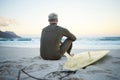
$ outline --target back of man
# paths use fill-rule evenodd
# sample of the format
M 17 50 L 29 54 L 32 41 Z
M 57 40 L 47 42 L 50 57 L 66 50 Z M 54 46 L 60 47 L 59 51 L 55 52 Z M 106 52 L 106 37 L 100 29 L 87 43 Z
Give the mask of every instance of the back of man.
M 59 32 L 58 27 L 59 26 L 54 25 L 51 25 L 47 26 L 47 27 L 43 29 L 41 37 L 41 56 L 46 59 L 59 58 L 60 54 L 59 52 L 60 48 L 59 50 L 60 46 L 59 46 L 62 36 Z
M 56 60 L 61 58 L 63 55 L 65 51 L 63 51 L 64 49 L 62 51 L 61 47 L 62 48 L 61 40 L 63 36 L 65 36 L 70 40 L 67 44 L 67 45 L 66 44 L 62 47 L 65 48 L 64 46 L 68 47 L 67 46 L 68 45 L 69 48 L 69 44 L 72 44 L 70 43 L 76 39 L 76 37 L 66 29 L 56 25 L 58 24 L 56 23 L 50 23 L 50 25 L 49 25 L 42 30 L 41 39 L 40 54 L 43 59 L 47 59 L 48 61 L 48 59 L 52 60 Z

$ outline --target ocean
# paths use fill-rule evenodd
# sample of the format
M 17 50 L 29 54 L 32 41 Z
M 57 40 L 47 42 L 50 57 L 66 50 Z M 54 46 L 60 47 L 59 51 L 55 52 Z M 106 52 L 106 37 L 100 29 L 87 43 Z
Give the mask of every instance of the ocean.
M 74 43 L 73 41 L 73 49 L 120 49 L 120 36 L 113 36 L 111 37 L 108 36 L 104 37 L 77 37 L 77 39 Z M 18 47 L 33 48 L 40 48 L 40 37 L 24 37 L 20 38 L 14 38 L 10 39 L 0 38 L 0 46 L 3 47 L 1 46 L 6 47 Z M 63 39 L 64 41 L 64 38 Z

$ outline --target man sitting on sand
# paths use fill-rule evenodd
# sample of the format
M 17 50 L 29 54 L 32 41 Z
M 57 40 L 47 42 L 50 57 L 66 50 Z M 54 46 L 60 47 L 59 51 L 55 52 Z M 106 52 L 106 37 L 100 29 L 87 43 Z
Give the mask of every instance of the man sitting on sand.
M 70 52 L 72 48 L 72 42 L 76 40 L 76 37 L 66 29 L 61 27 L 57 25 L 58 21 L 58 17 L 57 14 L 53 13 L 52 13 L 48 16 L 48 20 L 50 25 L 46 26 L 48 27 L 43 28 L 41 36 L 41 39 L 40 52 L 41 57 L 46 60 L 57 60 L 61 58 L 64 54 L 66 52 L 70 55 L 71 55 Z M 61 42 L 63 36 L 67 37 L 64 42 Z

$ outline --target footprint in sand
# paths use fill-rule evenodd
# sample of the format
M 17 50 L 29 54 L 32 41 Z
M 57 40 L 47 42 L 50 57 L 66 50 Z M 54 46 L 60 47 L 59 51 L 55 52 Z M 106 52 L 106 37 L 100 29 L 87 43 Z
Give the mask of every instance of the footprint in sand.
M 112 61 L 113 64 L 119 64 L 120 66 L 120 61 Z
M 109 80 L 118 80 L 120 79 L 115 76 L 111 75 L 106 75 L 107 78 L 108 76 Z
M 91 70 L 86 72 L 90 74 L 93 73 L 91 74 L 102 73 L 110 73 L 108 71 L 98 70 Z
M 49 65 L 47 64 L 33 64 L 25 68 L 25 70 L 30 72 L 43 70 L 49 68 Z
M 120 57 L 115 57 L 113 58 L 120 59 Z
M 72 74 L 75 74 L 77 72 L 75 71 L 54 71 L 56 72 L 52 72 L 46 75 L 45 74 L 45 78 L 52 79 L 50 78 L 54 79 L 53 78 L 57 80 L 62 80 L 60 79 L 64 80 L 62 79 L 65 78 Z M 77 78 L 75 79 L 71 79 L 72 80 L 79 80 Z M 67 79 L 67 80 L 71 80 L 69 79 Z

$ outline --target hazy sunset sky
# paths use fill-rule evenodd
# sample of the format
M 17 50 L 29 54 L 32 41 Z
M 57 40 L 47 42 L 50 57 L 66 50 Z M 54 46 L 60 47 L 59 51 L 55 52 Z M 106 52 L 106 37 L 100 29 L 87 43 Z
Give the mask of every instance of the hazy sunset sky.
M 14 31 L 16 34 L 21 35 L 40 35 L 42 28 L 43 28 L 49 24 L 48 21 L 48 15 L 53 12 L 58 14 L 59 21 L 58 24 L 59 25 L 68 29 L 73 33 L 76 35 L 115 35 L 120 36 L 120 0 L 0 0 L 0 30 L 5 31 Z

